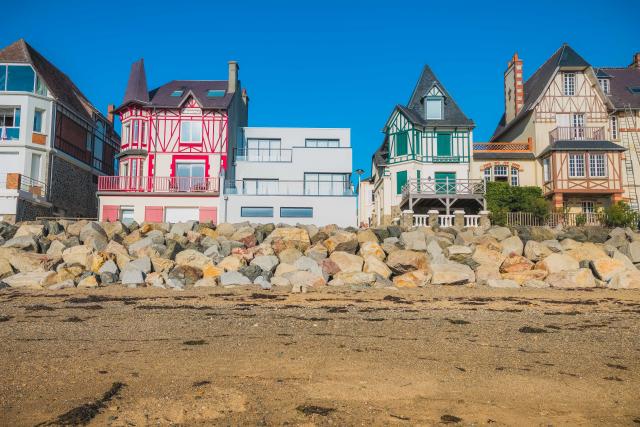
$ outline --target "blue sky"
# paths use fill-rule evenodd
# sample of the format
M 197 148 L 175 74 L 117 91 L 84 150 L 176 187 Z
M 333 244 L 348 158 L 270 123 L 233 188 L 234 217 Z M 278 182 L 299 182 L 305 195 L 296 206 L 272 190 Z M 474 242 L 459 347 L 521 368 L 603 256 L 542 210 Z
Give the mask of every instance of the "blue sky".
M 503 110 L 503 74 L 508 60 L 516 50 L 524 62 L 525 79 L 565 41 L 593 65 L 627 66 L 634 51 L 640 51 L 639 5 L 637 0 L 583 1 L 439 1 L 392 2 L 308 1 L 170 1 L 151 2 L 33 1 L 9 2 L 3 6 L 0 45 L 4 46 L 22 37 L 70 76 L 95 105 L 105 112 L 107 104 L 121 102 L 131 62 L 144 56 L 150 88 L 173 79 L 227 79 L 227 60 L 239 60 L 241 82 L 250 95 L 250 126 L 351 127 L 354 167 L 370 171 L 371 156 L 382 140 L 381 129 L 395 104 L 406 104 L 424 63 L 428 63 L 467 115 L 476 122 L 475 141 L 488 140 Z

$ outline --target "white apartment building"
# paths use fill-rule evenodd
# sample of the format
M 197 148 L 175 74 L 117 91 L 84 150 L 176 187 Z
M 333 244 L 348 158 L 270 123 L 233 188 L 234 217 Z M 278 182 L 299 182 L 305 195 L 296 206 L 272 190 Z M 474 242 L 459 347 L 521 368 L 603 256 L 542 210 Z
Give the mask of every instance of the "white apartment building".
M 236 222 L 247 221 L 258 223 L 314 224 L 318 225 L 335 224 L 344 227 L 357 225 L 356 197 L 351 184 L 352 154 L 349 129 L 337 128 L 275 128 L 243 127 L 234 154 L 232 167 L 228 171 L 225 183 L 222 211 L 220 222 Z

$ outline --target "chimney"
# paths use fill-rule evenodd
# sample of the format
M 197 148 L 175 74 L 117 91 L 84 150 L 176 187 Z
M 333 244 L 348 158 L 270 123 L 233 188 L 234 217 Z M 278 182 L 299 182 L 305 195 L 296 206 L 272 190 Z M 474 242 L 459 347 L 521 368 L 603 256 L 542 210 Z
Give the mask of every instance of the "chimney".
M 238 74 L 239 66 L 236 61 L 229 61 L 228 91 L 230 93 L 235 93 L 238 88 Z
M 508 63 L 508 67 L 504 74 L 505 106 L 505 118 L 507 123 L 511 121 L 519 113 L 523 106 L 524 102 L 523 68 L 523 61 L 519 58 L 516 52 Z
M 640 52 L 636 52 L 633 56 L 633 58 L 632 62 L 629 66 L 629 68 L 633 68 L 640 69 Z
M 114 120 L 114 117 L 113 112 L 115 108 L 115 105 L 113 104 L 109 104 L 107 110 L 107 119 L 109 123 L 113 124 Z

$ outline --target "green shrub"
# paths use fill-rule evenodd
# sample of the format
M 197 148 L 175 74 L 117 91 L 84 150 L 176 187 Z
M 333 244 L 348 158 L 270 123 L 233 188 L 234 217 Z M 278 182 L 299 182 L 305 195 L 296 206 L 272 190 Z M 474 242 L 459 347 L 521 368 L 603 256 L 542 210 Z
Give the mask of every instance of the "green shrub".
M 585 225 L 587 220 L 587 218 L 585 214 L 578 214 L 575 219 L 576 225 L 576 226 L 580 227 Z
M 616 204 L 611 205 L 605 209 L 604 216 L 605 224 L 610 227 L 630 227 L 637 228 L 638 224 L 638 214 L 631 209 L 629 205 L 623 202 L 619 202 Z
M 543 196 L 541 187 L 531 186 L 511 186 L 507 183 L 503 182 L 489 182 L 487 186 L 487 190 L 486 194 L 487 208 L 491 213 L 491 217 L 492 223 L 502 225 L 506 222 L 507 212 L 531 212 L 537 217 L 543 219 L 548 215 L 549 209 L 549 205 Z

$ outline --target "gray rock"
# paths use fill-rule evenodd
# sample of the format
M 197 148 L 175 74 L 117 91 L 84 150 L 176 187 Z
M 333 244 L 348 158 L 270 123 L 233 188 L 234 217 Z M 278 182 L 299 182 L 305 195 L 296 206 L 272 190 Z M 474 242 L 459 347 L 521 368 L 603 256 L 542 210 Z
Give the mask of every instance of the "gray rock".
M 71 279 L 69 279 L 49 286 L 48 287 L 49 290 L 58 290 L 70 288 L 74 288 L 75 286 L 75 282 Z
M 277 256 L 269 255 L 264 255 L 260 256 L 256 256 L 250 263 L 250 265 L 255 265 L 259 267 L 262 271 L 273 272 L 279 263 L 279 260 Z
M 175 223 L 171 228 L 170 233 L 173 234 L 180 236 L 184 236 L 187 232 L 193 230 L 194 224 L 195 226 L 195 221 L 186 221 L 188 222 Z
M 15 237 L 7 241 L 3 245 L 3 247 L 10 248 L 15 248 L 28 251 L 37 251 L 38 247 L 37 243 L 32 236 L 28 235 L 21 236 Z
M 267 290 L 270 290 L 272 287 L 272 283 L 263 276 L 259 276 L 252 282 L 256 285 L 260 285 L 261 289 Z
M 105 286 L 114 284 L 118 281 L 118 277 L 119 278 L 117 273 L 108 272 L 104 272 L 99 274 L 101 285 Z
M 517 255 L 522 255 L 523 253 L 524 245 L 521 239 L 517 236 L 512 236 L 504 239 L 501 243 L 503 248 L 502 251 L 503 254 L 508 255 L 514 253 Z
M 633 263 L 637 263 L 640 262 L 640 241 L 633 241 L 622 247 L 621 251 L 630 258 Z
M 507 279 L 488 279 L 486 283 L 488 287 L 497 288 L 520 288 L 520 286 L 516 281 Z
M 400 242 L 406 250 L 411 250 L 426 251 L 427 247 L 425 236 L 423 232 L 419 231 L 413 231 L 409 232 L 405 232 L 401 233 L 400 238 Z
M 120 276 L 120 279 L 123 285 L 135 285 L 144 283 L 144 279 L 142 271 L 136 268 L 127 268 L 128 264 L 123 270 Z
M 98 272 L 98 273 L 102 274 L 103 273 L 110 273 L 116 276 L 119 270 L 116 264 L 113 260 L 107 260 L 100 268 Z
M 185 288 L 185 282 L 182 280 L 176 277 L 167 277 L 165 280 L 166 287 L 167 287 L 174 290 L 184 290 Z M 155 288 L 155 283 L 153 285 Z
M 239 268 L 238 272 L 246 277 L 251 281 L 254 281 L 257 277 L 262 275 L 265 274 L 270 274 L 270 272 L 264 272 L 261 268 L 256 265 L 249 265 L 247 266 L 243 266 Z
M 299 270 L 304 271 L 308 271 L 319 275 L 323 275 L 323 271 L 319 264 L 315 260 L 311 258 L 306 256 L 302 256 L 295 261 L 293 265 Z
M 431 239 L 427 245 L 426 250 L 429 255 L 430 255 L 432 262 L 443 262 L 445 259 L 442 248 L 436 239 Z
M 151 270 L 151 262 L 149 257 L 145 256 L 132 261 L 130 263 L 129 262 L 125 268 L 134 268 L 146 274 L 150 272 Z
M 552 250 L 548 247 L 542 243 L 532 240 L 528 240 L 524 248 L 524 256 L 530 260 L 534 262 L 540 261 L 551 254 Z
M 492 237 L 499 241 L 501 241 L 508 238 L 512 236 L 512 233 L 510 229 L 506 227 L 494 226 L 487 230 L 486 234 L 487 234 Z
M 145 237 L 129 245 L 128 249 L 130 254 L 134 254 L 138 251 L 150 246 L 154 244 L 153 239 L 148 237 Z
M 431 279 L 431 284 L 436 285 L 460 285 L 468 283 L 475 282 L 475 274 L 473 270 L 466 265 L 454 263 L 449 263 L 445 264 L 439 264 L 431 265 L 432 278 Z
M 150 238 L 154 244 L 164 244 L 165 242 L 165 238 L 163 233 L 159 230 L 152 230 L 145 234 L 145 238 Z
M 222 286 L 245 285 L 251 285 L 252 281 L 248 278 L 240 273 L 235 271 L 224 272 L 220 277 L 220 283 Z

